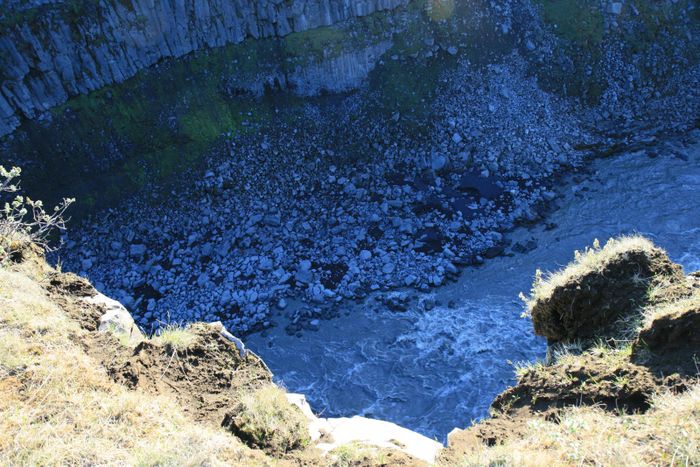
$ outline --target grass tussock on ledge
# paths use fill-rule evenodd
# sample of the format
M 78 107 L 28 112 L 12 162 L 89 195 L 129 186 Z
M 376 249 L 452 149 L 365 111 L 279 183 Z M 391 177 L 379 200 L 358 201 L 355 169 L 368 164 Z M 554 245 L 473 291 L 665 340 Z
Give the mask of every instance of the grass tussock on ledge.
M 273 385 L 265 385 L 256 390 L 240 393 L 232 414 L 224 422 L 236 435 L 253 445 L 273 454 L 282 454 L 309 445 L 311 441 L 307 427 L 308 421 L 301 411 L 295 406 L 290 405 L 283 390 Z
M 37 281 L 18 271 L 0 267 L 0 465 L 109 464 L 154 465 L 192 465 L 215 464 L 258 465 L 263 459 L 227 432 L 192 423 L 173 398 L 130 391 L 111 380 L 99 363 L 85 353 L 82 341 L 86 332 L 49 298 Z
M 550 343 L 606 337 L 621 338 L 634 334 L 646 309 L 683 297 L 689 293 L 682 268 L 669 259 L 666 252 L 642 236 L 627 236 L 610 239 L 602 248 L 596 239 L 592 248 L 587 248 L 582 252 L 576 251 L 574 260 L 564 268 L 545 276 L 538 269 L 529 297 L 524 297 L 528 313 L 532 319 L 535 332 L 547 338 Z

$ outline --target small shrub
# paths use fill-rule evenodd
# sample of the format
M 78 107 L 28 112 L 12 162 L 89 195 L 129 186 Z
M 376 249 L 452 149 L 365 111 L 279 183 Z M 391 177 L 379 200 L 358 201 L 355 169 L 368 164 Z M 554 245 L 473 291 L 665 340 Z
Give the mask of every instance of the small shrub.
M 271 454 L 282 454 L 292 450 L 305 447 L 310 443 L 310 437 L 307 419 L 299 409 L 288 401 L 283 390 L 273 385 L 267 385 L 253 391 L 241 392 L 237 403 L 224 422 L 235 434 L 252 447 L 260 448 Z
M 19 195 L 11 196 L 19 191 L 19 182 L 15 180 L 21 175 L 21 168 L 15 167 L 8 170 L 0 164 L 0 199 L 9 198 L 0 209 L 0 264 L 4 263 L 26 244 L 31 242 L 49 251 L 53 249 L 50 243 L 50 235 L 56 230 L 64 230 L 67 221 L 64 217 L 65 210 L 76 200 L 66 198 L 49 213 L 45 211 L 42 201 Z

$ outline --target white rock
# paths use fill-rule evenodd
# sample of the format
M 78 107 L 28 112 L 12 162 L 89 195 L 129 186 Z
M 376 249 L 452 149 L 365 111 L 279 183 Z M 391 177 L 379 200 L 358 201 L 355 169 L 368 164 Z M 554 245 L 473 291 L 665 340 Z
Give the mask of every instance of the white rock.
M 288 401 L 300 408 L 309 421 L 309 429 L 312 440 L 316 441 L 320 439 L 322 431 L 329 434 L 333 442 L 322 442 L 315 446 L 326 454 L 341 445 L 356 442 L 383 448 L 390 448 L 402 451 L 432 465 L 439 450 L 443 448 L 442 444 L 417 433 L 389 422 L 356 416 L 349 418 L 319 418 L 314 415 L 303 394 L 286 394 Z
M 126 337 L 134 344 L 144 339 L 144 337 L 128 311 L 121 303 L 98 292 L 95 296 L 82 299 L 86 302 L 93 305 L 104 307 L 105 311 L 99 320 L 98 330 L 104 332 L 109 332 Z

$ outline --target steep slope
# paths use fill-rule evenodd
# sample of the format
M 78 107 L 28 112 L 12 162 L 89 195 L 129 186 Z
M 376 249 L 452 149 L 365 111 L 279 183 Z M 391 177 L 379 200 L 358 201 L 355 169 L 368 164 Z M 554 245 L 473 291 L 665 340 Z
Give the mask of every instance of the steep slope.
M 71 273 L 61 273 L 47 264 L 40 249 L 29 243 L 0 267 L 0 464 L 11 464 L 246 465 L 425 465 L 433 460 L 441 444 L 389 423 L 357 417 L 346 419 L 317 419 L 301 395 L 290 395 L 272 383 L 272 375 L 264 363 L 219 323 L 195 323 L 185 328 L 170 327 L 150 339 L 143 336 L 124 307 L 96 291 L 88 281 Z

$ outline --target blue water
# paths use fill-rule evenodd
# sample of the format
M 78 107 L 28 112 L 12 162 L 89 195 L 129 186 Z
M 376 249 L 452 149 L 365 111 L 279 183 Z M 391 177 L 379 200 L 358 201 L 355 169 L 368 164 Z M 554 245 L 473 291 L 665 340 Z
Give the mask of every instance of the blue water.
M 515 242 L 536 238 L 539 247 L 529 253 L 496 258 L 479 267 L 465 270 L 456 282 L 437 289 L 428 295 L 416 295 L 407 313 L 393 313 L 371 298 L 364 304 L 344 304 L 341 317 L 323 323 L 319 332 L 305 332 L 301 338 L 286 335 L 281 325 L 265 336 L 251 335 L 246 343 L 266 361 L 276 376 L 290 391 L 304 393 L 315 411 L 326 416 L 363 415 L 390 421 L 443 441 L 454 427 L 467 427 L 473 420 L 486 416 L 493 397 L 513 382 L 513 362 L 534 360 L 545 355 L 545 342 L 532 334 L 530 321 L 521 317 L 522 308 L 518 293 L 528 291 L 535 269 L 551 270 L 565 265 L 573 256 L 574 250 L 590 245 L 596 237 L 603 242 L 611 236 L 626 233 L 643 233 L 651 238 L 689 271 L 700 269 L 700 144 L 684 149 L 685 161 L 660 148 L 660 157 L 650 158 L 642 152 L 593 161 L 591 175 L 580 185 L 570 180 L 558 189 L 559 207 L 545 222 L 557 225 L 548 231 L 543 224 L 507 234 Z M 419 302 L 429 298 L 441 304 L 426 312 Z

